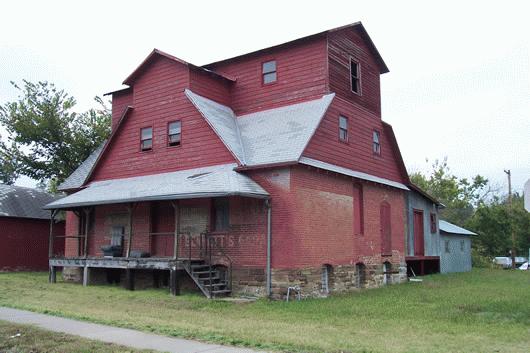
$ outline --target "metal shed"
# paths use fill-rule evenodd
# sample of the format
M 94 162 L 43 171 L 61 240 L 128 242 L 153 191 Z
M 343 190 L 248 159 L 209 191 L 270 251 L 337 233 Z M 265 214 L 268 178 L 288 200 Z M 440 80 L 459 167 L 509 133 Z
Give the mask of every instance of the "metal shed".
M 440 267 L 441 273 L 462 272 L 470 271 L 472 266 L 471 255 L 471 236 L 475 236 L 477 234 L 448 222 L 447 221 L 439 220 L 440 236 Z

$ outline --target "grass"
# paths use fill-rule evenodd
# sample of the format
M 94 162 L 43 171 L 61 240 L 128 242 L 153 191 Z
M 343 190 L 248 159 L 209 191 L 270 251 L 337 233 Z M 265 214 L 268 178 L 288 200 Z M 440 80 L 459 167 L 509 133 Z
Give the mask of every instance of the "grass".
M 0 305 L 168 335 L 219 343 L 246 346 L 270 350 L 296 352 L 530 352 L 530 272 L 481 269 L 469 273 L 427 276 L 422 283 L 410 283 L 320 299 L 305 300 L 300 302 L 272 302 L 265 300 L 245 304 L 222 301 L 211 301 L 197 295 L 169 296 L 166 290 L 147 290 L 130 292 L 118 287 L 108 286 L 83 287 L 79 285 L 59 282 L 53 285 L 47 283 L 47 273 L 0 273 Z
M 122 346 L 99 342 L 70 335 L 43 330 L 30 325 L 21 325 L 0 321 L 0 352 L 5 353 L 146 353 L 154 351 L 140 350 L 135 350 Z M 21 335 L 18 337 L 12 337 L 18 334 Z

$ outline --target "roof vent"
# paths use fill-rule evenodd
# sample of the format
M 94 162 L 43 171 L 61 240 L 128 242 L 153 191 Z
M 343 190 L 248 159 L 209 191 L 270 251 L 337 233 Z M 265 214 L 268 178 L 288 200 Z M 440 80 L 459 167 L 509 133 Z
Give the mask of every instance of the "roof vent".
M 212 173 L 210 172 L 202 172 L 204 173 L 199 173 L 186 177 L 189 179 L 193 179 L 203 176 L 210 174 Z

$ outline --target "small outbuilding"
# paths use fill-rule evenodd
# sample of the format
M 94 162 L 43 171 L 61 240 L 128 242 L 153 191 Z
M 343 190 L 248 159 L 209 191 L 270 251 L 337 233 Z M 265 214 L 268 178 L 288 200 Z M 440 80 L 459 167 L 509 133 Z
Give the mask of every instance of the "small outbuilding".
M 448 222 L 443 220 L 439 220 L 440 238 L 440 273 L 461 272 L 470 271 L 472 267 L 471 254 L 471 237 L 477 235 L 477 234 Z
M 0 184 L 0 271 L 43 271 L 48 269 L 49 239 L 51 211 L 42 209 L 42 207 L 58 198 L 41 190 L 17 186 Z M 54 236 L 64 236 L 64 221 L 59 221 L 53 226 Z M 54 252 L 64 252 L 64 240 L 54 242 Z

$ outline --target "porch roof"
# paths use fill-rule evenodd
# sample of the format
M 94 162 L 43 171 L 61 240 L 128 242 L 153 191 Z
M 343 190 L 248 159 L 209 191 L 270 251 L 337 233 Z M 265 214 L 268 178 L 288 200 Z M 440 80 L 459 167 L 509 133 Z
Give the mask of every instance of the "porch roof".
M 227 164 L 166 173 L 129 178 L 100 181 L 92 183 L 86 188 L 59 200 L 55 201 L 44 206 L 45 209 L 70 209 L 78 207 L 142 201 L 169 200 L 211 197 L 234 196 L 241 196 L 257 198 L 269 198 L 269 193 L 247 176 L 234 171 L 236 164 Z

